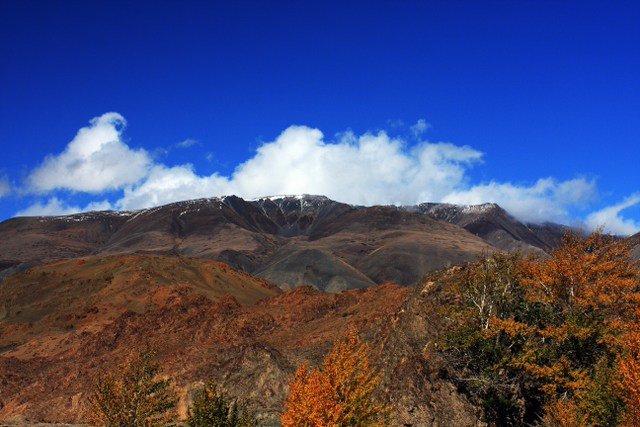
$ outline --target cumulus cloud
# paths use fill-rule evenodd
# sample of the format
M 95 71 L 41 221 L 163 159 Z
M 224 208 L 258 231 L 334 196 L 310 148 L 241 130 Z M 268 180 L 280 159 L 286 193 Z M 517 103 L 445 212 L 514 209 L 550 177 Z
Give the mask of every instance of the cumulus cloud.
M 470 147 L 444 143 L 423 142 L 409 149 L 401 139 L 394 139 L 384 132 L 357 136 L 352 133 L 343 134 L 337 142 L 327 142 L 320 130 L 302 126 L 291 126 L 275 139 L 260 146 L 253 157 L 237 167 L 230 177 L 215 174 L 208 176 L 199 176 L 190 165 L 171 167 L 156 165 L 148 177 L 139 184 L 126 188 L 123 196 L 116 204 L 121 209 L 143 208 L 190 198 L 208 197 L 213 195 L 234 194 L 249 198 L 278 194 L 321 194 L 343 202 L 366 205 L 381 204 L 412 204 L 428 201 L 438 201 L 461 204 L 498 203 L 518 218 L 526 222 L 570 221 L 570 208 L 584 205 L 593 200 L 597 192 L 595 181 L 583 178 L 561 181 L 550 178 L 540 179 L 531 185 L 493 182 L 477 185 L 469 185 L 467 178 L 468 169 L 482 160 L 482 153 Z
M 154 166 L 147 178 L 137 186 L 126 188 L 123 197 L 115 203 L 117 208 L 127 210 L 151 207 L 182 200 L 229 194 L 229 179 L 215 175 L 209 176 L 200 176 L 195 173 L 191 165 L 186 165 L 171 167 L 167 167 L 163 165 Z
M 152 161 L 146 150 L 134 150 L 122 141 L 121 134 L 127 122 L 119 113 L 111 112 L 91 120 L 89 126 L 81 128 L 62 153 L 47 157 L 40 166 L 33 171 L 27 179 L 27 186 L 30 191 L 43 193 L 59 189 L 92 193 L 98 193 L 122 188 L 126 185 L 135 183 L 146 176 Z
M 321 194 L 342 202 L 365 205 L 384 204 L 408 205 L 427 201 L 466 204 L 497 202 L 519 219 L 530 222 L 556 221 L 566 223 L 572 220 L 571 211 L 590 203 L 597 193 L 595 181 L 583 178 L 561 181 L 551 178 L 540 179 L 530 185 L 491 181 L 479 184 L 469 183 L 469 170 L 483 161 L 483 153 L 471 147 L 442 142 L 423 141 L 409 146 L 403 138 L 394 137 L 383 131 L 358 135 L 348 131 L 329 141 L 320 130 L 304 126 L 290 126 L 272 141 L 263 143 L 250 159 L 237 166 L 231 175 L 200 175 L 191 164 L 171 166 L 153 162 L 145 150 L 133 150 L 122 141 L 121 133 L 126 121 L 118 113 L 108 113 L 91 121 L 90 126 L 82 128 L 61 155 L 49 157 L 29 177 L 30 187 L 43 193 L 57 188 L 96 194 L 115 189 L 123 190 L 113 204 L 106 200 L 91 204 L 82 209 L 76 206 L 68 206 L 53 196 L 46 204 L 35 204 L 21 213 L 60 213 L 79 210 L 132 209 L 145 208 L 187 199 L 235 194 L 247 198 L 281 194 Z M 601 222 L 604 214 L 613 228 L 629 230 L 638 224 L 620 218 L 619 214 L 626 204 L 589 218 L 592 223 Z M 423 119 L 412 126 L 413 137 L 419 141 L 429 126 Z M 196 143 L 186 139 L 181 145 L 187 146 Z
M 489 202 L 497 203 L 517 218 L 529 222 L 538 223 L 548 221 L 566 223 L 570 221 L 569 208 L 583 206 L 594 199 L 597 192 L 595 181 L 582 178 L 578 178 L 566 181 L 558 181 L 552 178 L 539 179 L 539 180 L 531 186 L 492 182 L 485 184 L 475 185 L 467 189 L 454 191 L 443 198 L 444 202 L 459 204 L 477 204 Z
M 630 235 L 640 231 L 640 222 L 632 219 L 626 219 L 622 216 L 622 212 L 627 209 L 640 204 L 640 194 L 635 194 L 628 197 L 623 201 L 617 204 L 603 208 L 588 215 L 585 222 L 589 228 L 594 229 L 601 227 L 607 232 L 620 235 Z
M 341 201 L 356 204 L 410 204 L 425 200 L 439 200 L 465 181 L 465 169 L 482 159 L 482 153 L 466 146 L 458 146 L 447 143 L 422 143 L 408 150 L 402 140 L 392 138 L 384 132 L 359 136 L 346 132 L 338 142 L 327 142 L 320 130 L 302 126 L 290 126 L 274 141 L 263 144 L 252 158 L 237 167 L 231 177 L 216 175 L 198 176 L 190 165 L 173 167 L 156 166 L 142 183 L 125 189 L 124 197 L 117 202 L 117 206 L 128 209 L 146 207 L 182 199 L 224 194 L 235 194 L 249 198 L 275 194 L 322 194 Z

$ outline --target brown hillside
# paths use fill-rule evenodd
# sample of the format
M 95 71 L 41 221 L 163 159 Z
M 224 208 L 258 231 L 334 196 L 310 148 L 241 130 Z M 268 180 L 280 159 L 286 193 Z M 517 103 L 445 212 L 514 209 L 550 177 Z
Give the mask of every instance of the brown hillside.
M 39 263 L 57 259 L 99 255 L 142 253 L 176 255 L 219 260 L 251 274 L 268 279 L 284 289 L 305 285 L 332 292 L 369 286 L 387 281 L 405 285 L 415 284 L 427 272 L 461 262 L 472 260 L 482 253 L 495 251 L 497 247 L 508 250 L 521 247 L 516 243 L 505 245 L 496 236 L 506 233 L 518 242 L 523 239 L 542 245 L 525 226 L 504 214 L 489 222 L 486 213 L 479 217 L 466 215 L 461 227 L 448 214 L 440 218 L 412 207 L 377 206 L 371 207 L 353 206 L 333 201 L 323 196 L 286 196 L 249 201 L 233 196 L 224 197 L 186 201 L 133 212 L 94 212 L 56 217 L 16 218 L 0 223 L 0 279 Z M 475 225 L 483 223 L 480 231 Z
M 419 331 L 402 326 L 406 323 L 403 305 L 413 288 L 385 284 L 331 295 L 304 286 L 282 293 L 267 282 L 236 271 L 220 263 L 195 259 L 151 256 L 111 256 L 53 263 L 10 278 L 0 285 L 4 305 L 0 326 L 0 420 L 29 420 L 78 423 L 83 419 L 86 400 L 98 375 L 112 369 L 132 352 L 141 349 L 148 343 L 159 350 L 159 361 L 165 374 L 172 377 L 181 397 L 180 410 L 183 415 L 191 392 L 202 380 L 212 377 L 228 392 L 251 400 L 259 415 L 270 425 L 276 425 L 286 394 L 289 377 L 305 359 L 318 363 L 336 339 L 351 325 L 357 326 L 383 357 L 380 362 L 390 381 L 400 381 L 404 384 L 425 385 L 423 361 L 417 360 L 422 342 L 407 342 L 408 337 L 429 337 L 430 329 Z M 417 425 L 444 426 L 447 420 L 456 419 L 461 426 L 476 424 L 477 414 L 445 379 L 438 379 L 436 370 L 430 373 L 429 387 L 417 393 L 415 387 L 392 387 L 403 412 L 394 414 Z M 419 409 L 413 416 L 405 411 L 417 403 Z M 406 364 L 412 360 L 420 362 L 410 370 Z
M 231 295 L 242 305 L 250 305 L 261 299 L 278 294 L 280 290 L 268 282 L 234 270 L 227 265 L 216 261 L 177 257 L 138 255 L 125 256 L 93 257 L 56 262 L 32 269 L 25 273 L 13 275 L 0 284 L 0 349 L 17 348 L 11 353 L 16 357 L 29 357 L 31 352 L 41 351 L 46 352 L 63 350 L 68 335 L 95 331 L 127 310 L 140 313 L 163 306 L 173 290 L 184 288 L 213 300 Z M 35 339 L 41 340 L 45 338 L 48 345 L 43 347 L 41 341 L 31 342 Z

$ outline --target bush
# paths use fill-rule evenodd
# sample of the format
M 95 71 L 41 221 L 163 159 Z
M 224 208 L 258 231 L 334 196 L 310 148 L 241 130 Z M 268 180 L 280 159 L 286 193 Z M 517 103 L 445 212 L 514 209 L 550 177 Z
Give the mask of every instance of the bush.
M 101 377 L 96 382 L 93 393 L 89 399 L 90 409 L 89 417 L 92 422 L 107 427 L 153 427 L 162 426 L 171 419 L 177 400 L 175 395 L 171 388 L 171 381 L 167 379 L 158 379 L 159 365 L 154 360 L 156 353 L 148 348 L 123 365 L 113 374 L 108 374 Z
M 619 424 L 620 420 L 635 419 L 634 407 L 639 407 L 632 392 L 640 382 L 635 381 L 635 351 L 625 350 L 633 340 L 626 334 L 637 323 L 640 312 L 640 274 L 638 266 L 630 257 L 630 247 L 624 241 L 597 233 L 586 237 L 570 234 L 565 237 L 561 246 L 552 252 L 549 258 L 539 259 L 499 254 L 480 260 L 441 278 L 448 282 L 449 303 L 444 312 L 451 321 L 439 344 L 444 356 L 457 368 L 459 385 L 477 402 L 484 406 L 487 421 L 495 425 L 529 425 L 541 419 L 545 425 L 584 425 L 609 426 Z M 616 378 L 622 376 L 619 386 L 616 391 Z
M 202 390 L 197 393 L 188 414 L 187 423 L 188 427 L 251 427 L 259 425 L 257 421 L 244 402 L 240 403 L 235 399 L 228 398 L 224 393 L 219 393 L 213 381 L 208 381 Z

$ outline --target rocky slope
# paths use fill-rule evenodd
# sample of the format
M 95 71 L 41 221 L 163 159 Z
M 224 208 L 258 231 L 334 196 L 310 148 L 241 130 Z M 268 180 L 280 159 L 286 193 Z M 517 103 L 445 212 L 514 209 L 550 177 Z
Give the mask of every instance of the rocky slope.
M 14 356 L 40 354 L 28 344 L 33 340 L 40 345 L 46 337 L 47 347 L 41 350 L 45 352 L 54 347 L 62 349 L 68 333 L 76 334 L 99 328 L 127 311 L 141 313 L 164 304 L 170 293 L 177 287 L 186 286 L 192 294 L 205 296 L 213 301 L 231 296 L 243 305 L 250 305 L 262 299 L 282 293 L 279 289 L 271 283 L 234 270 L 226 264 L 210 260 L 146 255 L 129 255 L 123 256 L 92 257 L 54 262 L 44 266 L 36 267 L 24 273 L 12 275 L 0 284 L 0 352 L 11 350 Z
M 632 243 L 635 247 L 633 254 L 634 258 L 640 261 L 640 233 L 637 233 L 629 238 Z
M 559 245 L 562 236 L 571 229 L 568 227 L 552 223 L 538 224 L 525 224 L 514 218 L 498 205 L 491 203 L 479 205 L 463 206 L 447 204 L 425 203 L 415 206 L 407 207 L 408 210 L 421 212 L 435 219 L 446 221 L 455 224 L 480 237 L 493 246 L 508 251 L 520 251 L 526 253 L 542 254 Z
M 97 375 L 111 370 L 135 351 L 149 344 L 158 350 L 158 358 L 165 374 L 172 377 L 180 397 L 179 412 L 183 417 L 193 389 L 206 379 L 212 378 L 229 393 L 251 400 L 255 409 L 267 425 L 276 425 L 286 395 L 289 378 L 299 364 L 306 360 L 318 364 L 334 342 L 349 326 L 356 326 L 373 346 L 376 364 L 385 369 L 385 387 L 394 406 L 393 418 L 396 425 L 444 426 L 454 419 L 459 426 L 476 425 L 479 414 L 441 373 L 438 360 L 425 360 L 420 348 L 433 331 L 435 318 L 416 313 L 416 294 L 408 287 L 382 285 L 330 295 L 304 286 L 284 293 L 268 283 L 212 261 L 147 255 L 126 255 L 57 262 L 15 275 L 0 283 L 0 301 L 5 301 L 0 318 L 0 420 L 18 422 L 35 421 L 81 423 L 86 409 L 86 401 Z

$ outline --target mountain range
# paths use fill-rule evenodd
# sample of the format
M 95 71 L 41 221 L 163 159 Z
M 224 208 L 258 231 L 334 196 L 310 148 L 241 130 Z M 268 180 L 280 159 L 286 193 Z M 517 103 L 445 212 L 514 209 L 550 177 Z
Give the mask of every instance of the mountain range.
M 53 217 L 18 217 L 0 223 L 0 277 L 46 262 L 59 259 L 117 254 L 146 253 L 187 256 L 222 261 L 240 270 L 274 282 L 284 290 L 304 284 L 330 292 L 367 287 L 378 283 L 391 282 L 403 285 L 415 284 L 426 272 L 473 259 L 484 253 L 501 250 L 543 254 L 555 247 L 568 228 L 557 224 L 534 225 L 521 223 L 496 204 L 466 206 L 426 203 L 413 206 L 354 206 L 334 201 L 322 196 L 279 196 L 248 200 L 233 196 L 185 201 L 149 209 L 122 212 L 104 211 Z
M 245 200 L 234 196 L 179 202 L 155 208 L 126 212 L 92 212 L 58 217 L 20 217 L 0 224 L 0 423 L 35 426 L 39 422 L 82 423 L 96 377 L 110 371 L 134 351 L 148 344 L 155 348 L 164 373 L 173 379 L 180 399 L 178 411 L 183 418 L 194 391 L 208 378 L 230 394 L 249 400 L 263 424 L 277 426 L 291 375 L 303 361 L 318 365 L 334 341 L 353 325 L 375 350 L 374 364 L 383 369 L 382 390 L 392 404 L 392 425 L 419 426 L 482 426 L 482 413 L 453 382 L 450 364 L 427 350 L 445 326 L 439 310 L 444 303 L 434 270 L 441 270 L 445 276 L 459 264 L 498 250 L 547 255 L 570 228 L 552 223 L 537 225 L 520 222 L 494 203 L 471 206 L 426 203 L 413 206 L 352 206 L 320 196 L 302 195 Z M 640 233 L 629 238 L 640 259 Z

